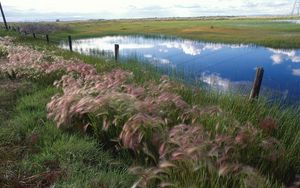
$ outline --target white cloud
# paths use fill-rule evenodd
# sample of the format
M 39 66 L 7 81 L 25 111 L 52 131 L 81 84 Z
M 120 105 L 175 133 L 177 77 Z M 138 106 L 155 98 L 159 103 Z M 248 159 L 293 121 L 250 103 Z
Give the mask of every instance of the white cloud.
M 126 0 L 87 0 L 83 1 L 65 0 L 13 0 L 6 0 L 3 4 L 8 17 L 15 20 L 38 19 L 53 18 L 61 16 L 66 16 L 82 18 L 103 18 L 107 19 L 114 18 L 126 18 L 149 17 L 170 17 L 214 15 L 245 15 L 268 14 L 286 14 L 290 13 L 292 6 L 291 0 L 281 0 L 277 1 L 269 0 L 252 0 L 251 2 L 247 0 L 228 0 L 224 1 L 216 0 L 191 0 L 187 1 L 177 0 Z

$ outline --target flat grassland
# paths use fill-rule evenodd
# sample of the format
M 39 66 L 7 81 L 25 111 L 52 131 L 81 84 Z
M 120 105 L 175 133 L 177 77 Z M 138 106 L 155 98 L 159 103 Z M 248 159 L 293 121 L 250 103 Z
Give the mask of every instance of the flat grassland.
M 54 23 L 62 26 L 66 26 L 70 28 L 70 30 L 63 32 L 56 32 L 54 37 L 58 39 L 65 39 L 67 35 L 71 34 L 75 38 L 81 38 L 96 37 L 108 35 L 165 35 L 212 42 L 231 43 L 248 43 L 270 47 L 279 48 L 300 48 L 300 25 L 286 22 L 279 22 L 280 18 L 236 18 L 202 19 L 190 19 L 148 19 L 126 20 L 115 20 L 105 21 L 101 20 L 88 21 L 66 22 Z
M 300 150 L 299 107 L 283 107 L 279 104 L 271 104 L 262 99 L 250 102 L 244 96 L 220 95 L 179 83 L 167 77 L 162 77 L 156 69 L 132 60 L 117 62 L 113 59 L 99 58 L 73 53 L 41 40 L 21 36 L 15 32 L 0 31 L 0 119 L 0 187 L 103 187 L 108 188 L 131 187 L 273 187 L 299 187 L 300 161 Z M 252 19 L 188 20 L 131 20 L 68 22 L 54 23 L 70 29 L 49 34 L 51 41 L 65 39 L 67 35 L 77 38 L 111 35 L 133 34 L 154 35 L 161 34 L 201 40 L 220 42 L 252 43 L 276 47 L 299 47 L 299 25 L 273 22 L 267 19 Z M 16 37 L 10 39 L 3 37 L 8 35 Z

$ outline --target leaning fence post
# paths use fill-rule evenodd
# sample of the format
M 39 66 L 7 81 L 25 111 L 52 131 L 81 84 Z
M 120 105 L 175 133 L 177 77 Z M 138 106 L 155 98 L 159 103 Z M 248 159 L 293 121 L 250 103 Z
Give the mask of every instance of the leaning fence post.
M 119 44 L 115 44 L 115 60 L 118 61 L 119 55 Z
M 33 34 L 33 38 L 36 38 L 36 34 L 34 32 Z
M 254 81 L 252 90 L 250 96 L 249 100 L 257 99 L 259 96 L 260 91 L 263 78 L 264 73 L 264 69 L 261 67 L 259 67 L 258 69 L 257 67 L 255 79 Z
M 46 40 L 49 45 L 50 40 L 49 42 L 49 36 L 50 35 L 46 34 Z
M 8 30 L 8 26 L 7 23 L 4 12 L 0 1 L 0 7 L 3 20 L 5 27 L 6 30 Z
M 73 51 L 72 46 L 72 40 L 71 36 L 68 36 L 69 46 L 70 51 L 72 52 Z

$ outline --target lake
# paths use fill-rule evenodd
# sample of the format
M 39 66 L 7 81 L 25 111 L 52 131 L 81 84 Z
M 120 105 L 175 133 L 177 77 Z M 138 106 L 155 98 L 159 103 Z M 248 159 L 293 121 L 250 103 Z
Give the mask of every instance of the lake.
M 300 101 L 300 49 L 275 49 L 251 45 L 227 44 L 208 43 L 199 41 L 188 40 L 176 38 L 132 36 L 105 36 L 107 37 L 73 40 L 73 50 L 84 54 L 97 56 L 102 55 L 113 56 L 114 48 L 114 44 L 120 44 L 120 57 L 125 59 L 134 57 L 147 63 L 150 63 L 160 68 L 169 74 L 179 72 L 186 81 L 219 91 L 226 92 L 240 92 L 247 95 L 250 91 L 257 67 L 264 67 L 265 71 L 263 82 L 262 94 L 270 98 L 282 99 L 291 102 Z M 68 45 L 65 41 L 59 45 L 63 48 L 68 49 Z

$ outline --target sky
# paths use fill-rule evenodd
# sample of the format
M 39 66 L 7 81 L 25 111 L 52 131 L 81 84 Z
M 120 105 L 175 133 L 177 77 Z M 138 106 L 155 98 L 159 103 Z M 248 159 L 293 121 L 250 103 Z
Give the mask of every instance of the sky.
M 292 8 L 295 0 L 210 0 L 81 0 L 2 0 L 1 2 L 5 12 L 8 21 L 49 21 L 59 19 L 63 20 L 86 19 L 108 19 L 131 18 L 176 17 L 216 16 L 233 15 L 278 15 L 291 13 Z

